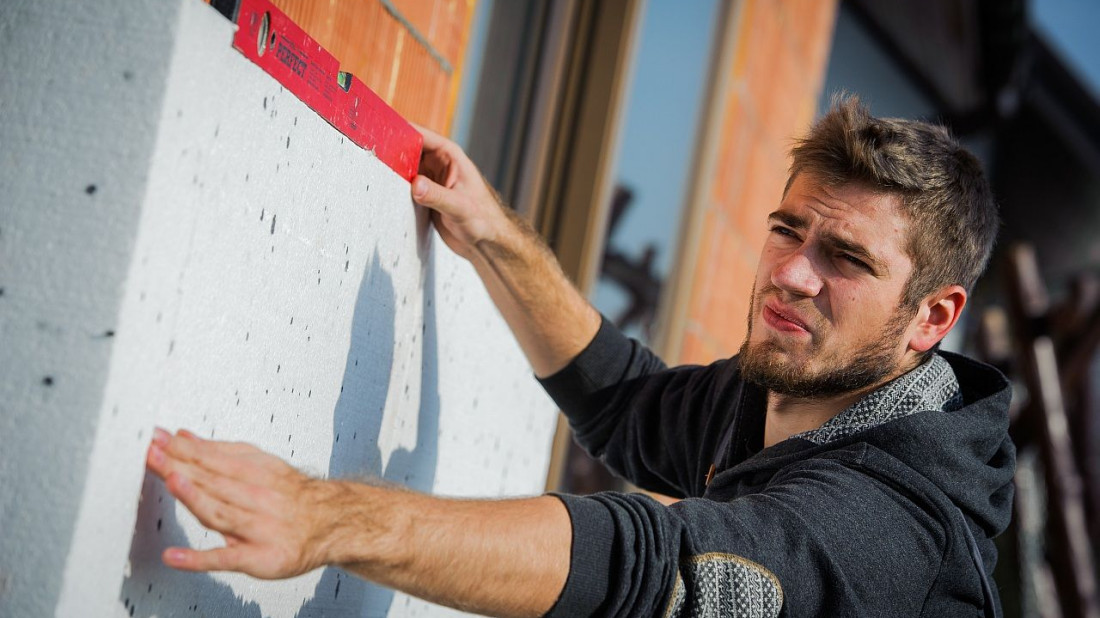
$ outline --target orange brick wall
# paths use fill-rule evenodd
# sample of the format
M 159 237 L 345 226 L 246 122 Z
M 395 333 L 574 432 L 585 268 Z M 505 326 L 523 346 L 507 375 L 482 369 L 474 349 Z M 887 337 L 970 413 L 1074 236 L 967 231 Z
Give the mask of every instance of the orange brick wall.
M 745 335 L 750 294 L 758 257 L 766 236 L 766 215 L 777 207 L 786 181 L 787 151 L 793 138 L 803 133 L 812 121 L 825 72 L 837 7 L 837 0 L 743 0 L 735 32 L 736 47 L 725 93 L 721 93 L 722 121 L 720 145 L 705 200 L 702 229 L 679 357 L 679 362 L 704 363 L 736 353 Z
M 342 70 L 350 72 L 361 80 L 408 120 L 444 133 L 449 132 L 475 0 L 391 0 L 389 8 L 380 0 L 272 0 L 276 5 L 340 61 Z M 413 27 L 426 42 L 427 46 L 417 39 L 402 20 Z

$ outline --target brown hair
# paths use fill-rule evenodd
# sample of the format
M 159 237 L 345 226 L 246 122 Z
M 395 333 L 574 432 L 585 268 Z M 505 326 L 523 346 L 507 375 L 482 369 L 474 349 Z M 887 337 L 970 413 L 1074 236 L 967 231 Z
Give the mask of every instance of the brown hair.
M 903 306 L 913 308 L 925 296 L 947 285 L 958 284 L 970 290 L 985 268 L 993 248 L 999 225 L 997 209 L 989 184 L 976 157 L 960 145 L 945 127 L 923 122 L 890 118 L 874 118 L 857 97 L 841 94 L 834 97 L 830 109 L 791 150 L 790 184 L 799 173 L 806 172 L 828 185 L 860 183 L 885 193 L 899 195 L 910 225 L 906 250 L 914 265 L 902 299 Z

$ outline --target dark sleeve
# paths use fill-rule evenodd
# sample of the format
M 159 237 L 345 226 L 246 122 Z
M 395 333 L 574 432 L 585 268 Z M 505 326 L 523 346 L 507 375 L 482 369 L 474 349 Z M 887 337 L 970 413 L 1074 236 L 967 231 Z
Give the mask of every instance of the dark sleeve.
M 906 615 L 921 607 L 937 574 L 945 542 L 944 529 L 900 494 L 839 462 L 818 462 L 787 472 L 763 492 L 727 502 L 691 498 L 666 507 L 640 494 L 604 493 L 586 497 L 560 496 L 570 514 L 574 533 L 571 568 L 564 590 L 548 616 L 746 616 L 753 617 Z
M 540 382 L 569 419 L 578 443 L 612 470 L 645 489 L 679 497 L 703 494 L 705 477 L 726 427 L 732 420 L 726 411 L 738 394 L 730 390 L 733 361 L 720 361 L 707 367 L 689 366 L 668 369 L 660 359 L 641 343 L 625 336 L 605 319 L 593 340 L 570 365 Z

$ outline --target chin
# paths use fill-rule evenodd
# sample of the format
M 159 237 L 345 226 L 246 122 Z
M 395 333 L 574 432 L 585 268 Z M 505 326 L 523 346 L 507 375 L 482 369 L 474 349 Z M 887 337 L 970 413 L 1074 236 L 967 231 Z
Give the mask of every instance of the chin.
M 790 351 L 770 340 L 756 343 L 747 340 L 741 347 L 740 365 L 743 378 L 774 393 L 808 399 L 819 399 L 858 391 L 880 383 L 898 370 L 898 359 L 893 354 L 893 350 L 879 344 L 867 345 L 841 358 L 820 351 L 813 354 L 800 354 Z

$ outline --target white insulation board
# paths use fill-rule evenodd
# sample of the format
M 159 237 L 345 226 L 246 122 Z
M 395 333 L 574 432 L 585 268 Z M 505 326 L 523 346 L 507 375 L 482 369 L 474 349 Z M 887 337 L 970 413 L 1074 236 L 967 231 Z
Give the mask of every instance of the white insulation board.
M 143 470 L 144 455 L 154 426 L 185 427 L 207 437 L 251 442 L 318 476 L 378 476 L 416 489 L 454 496 L 532 495 L 543 491 L 556 415 L 474 272 L 441 243 L 409 196 L 409 185 L 370 154 L 353 144 L 230 46 L 234 26 L 199 0 L 72 2 L 15 0 L 0 14 L 0 34 L 15 40 L 16 55 L 0 60 L 0 157 L 0 346 L 0 437 L 4 441 L 0 485 L 0 615 L 9 616 L 403 616 L 456 614 L 326 568 L 283 582 L 263 582 L 239 575 L 181 573 L 162 566 L 159 553 L 171 543 L 210 548 L 219 544 Z

